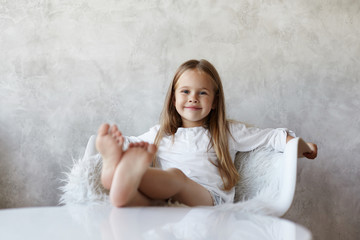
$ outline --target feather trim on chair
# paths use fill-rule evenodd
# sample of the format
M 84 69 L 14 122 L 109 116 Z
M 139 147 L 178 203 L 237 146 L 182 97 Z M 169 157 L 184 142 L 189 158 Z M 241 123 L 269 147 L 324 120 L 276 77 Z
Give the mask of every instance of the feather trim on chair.
M 264 148 L 260 148 L 250 152 L 238 152 L 235 159 L 235 165 L 240 175 L 240 180 L 235 189 L 235 197 L 234 202 L 245 201 L 258 197 L 265 196 L 273 198 L 271 195 L 276 195 L 279 190 L 280 178 L 281 161 L 283 157 L 283 153 L 277 152 L 271 149 Z
M 66 177 L 63 181 L 66 185 L 59 187 L 63 194 L 60 199 L 60 204 L 66 204 L 64 205 L 75 204 L 109 204 L 109 191 L 102 186 L 100 178 L 101 176 L 102 163 L 102 159 L 100 154 L 96 154 L 74 161 L 73 167 L 69 173 L 65 173 Z

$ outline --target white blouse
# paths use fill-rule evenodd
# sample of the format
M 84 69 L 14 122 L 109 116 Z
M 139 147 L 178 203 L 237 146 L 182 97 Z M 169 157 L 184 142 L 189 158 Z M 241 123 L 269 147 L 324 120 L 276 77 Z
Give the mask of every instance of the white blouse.
M 178 128 L 173 142 L 172 136 L 165 136 L 161 141 L 158 147 L 157 160 L 160 168 L 165 170 L 171 168 L 178 168 L 189 178 L 203 186 L 207 189 L 221 196 L 225 203 L 229 203 L 233 202 L 235 193 L 235 188 L 229 191 L 223 190 L 223 183 L 218 168 L 212 163 L 217 163 L 217 158 L 214 148 L 209 148 L 210 138 L 209 131 L 203 127 L 195 127 L 193 128 Z M 247 127 L 241 123 L 230 123 L 229 149 L 233 162 L 237 152 L 247 152 L 259 147 L 270 147 L 282 153 L 285 149 L 287 133 L 295 138 L 295 133 L 284 128 L 272 129 L 261 129 L 254 127 Z M 137 137 L 125 137 L 125 145 L 131 142 L 136 142 L 143 141 L 153 143 L 161 125 L 155 125 L 148 132 Z

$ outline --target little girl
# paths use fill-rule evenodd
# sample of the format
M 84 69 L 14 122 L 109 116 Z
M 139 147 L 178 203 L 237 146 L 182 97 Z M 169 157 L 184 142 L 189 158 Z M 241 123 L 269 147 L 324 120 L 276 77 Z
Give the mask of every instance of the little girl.
M 106 123 L 99 127 L 96 143 L 96 147 L 103 157 L 103 163 L 101 179 L 103 186 L 110 191 L 110 199 L 113 205 L 118 207 L 131 206 L 147 206 L 152 204 L 153 200 L 164 200 L 171 199 L 190 206 L 197 206 L 201 205 L 210 206 L 233 202 L 235 192 L 234 187 L 239 180 L 239 175 L 234 165 L 235 154 L 239 151 L 250 151 L 260 146 L 271 147 L 278 151 L 283 152 L 287 142 L 294 137 L 294 133 L 286 129 L 268 129 L 248 128 L 244 124 L 226 120 L 223 88 L 220 77 L 213 65 L 205 60 L 191 60 L 184 63 L 179 67 L 169 88 L 163 109 L 160 124 L 152 128 L 146 133 L 138 137 L 124 137 L 115 125 L 111 127 Z M 314 159 L 317 155 L 317 145 L 312 143 L 307 143 L 312 152 L 303 153 L 306 158 Z M 123 150 L 123 145 L 128 145 L 127 151 Z

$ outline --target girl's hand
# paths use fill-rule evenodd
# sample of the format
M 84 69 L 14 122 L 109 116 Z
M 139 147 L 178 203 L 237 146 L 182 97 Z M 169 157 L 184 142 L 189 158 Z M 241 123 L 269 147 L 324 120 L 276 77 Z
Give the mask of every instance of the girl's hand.
M 313 143 L 308 143 L 307 141 L 307 144 L 311 150 L 311 152 L 307 152 L 303 153 L 303 156 L 309 159 L 315 159 L 317 156 L 317 149 L 318 151 L 317 145 Z

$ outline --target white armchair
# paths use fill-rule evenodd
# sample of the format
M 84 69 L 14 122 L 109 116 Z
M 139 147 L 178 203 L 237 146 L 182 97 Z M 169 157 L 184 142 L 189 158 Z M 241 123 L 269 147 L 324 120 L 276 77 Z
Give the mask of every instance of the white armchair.
M 259 212 L 265 214 L 279 217 L 284 215 L 288 210 L 292 203 L 295 191 L 297 171 L 297 159 L 303 157 L 303 153 L 310 151 L 308 145 L 300 138 L 294 138 L 287 143 L 284 153 L 277 152 L 267 149 L 257 149 L 251 152 L 245 153 L 238 153 L 235 160 L 235 164 L 240 174 L 241 179 L 236 187 L 235 204 L 231 208 L 249 209 L 253 212 Z
M 309 151 L 307 144 L 300 138 L 295 138 L 287 143 L 284 153 L 279 153 L 272 150 L 264 149 L 258 149 L 254 151 L 246 153 L 238 153 L 235 160 L 235 164 L 239 171 L 241 178 L 240 182 L 236 187 L 235 203 L 219 206 L 221 208 L 232 208 L 235 210 L 241 210 L 265 214 L 279 217 L 285 214 L 291 205 L 295 191 L 296 179 L 297 161 L 298 157 L 302 157 L 302 153 Z M 98 153 L 95 147 L 95 140 L 96 136 L 91 136 L 89 140 L 83 157 L 79 160 L 75 161 L 69 173 L 65 173 L 64 185 L 60 188 L 63 192 L 60 200 L 60 204 L 70 205 L 73 204 L 109 204 L 108 191 L 103 188 L 100 182 L 101 166 L 101 157 Z

